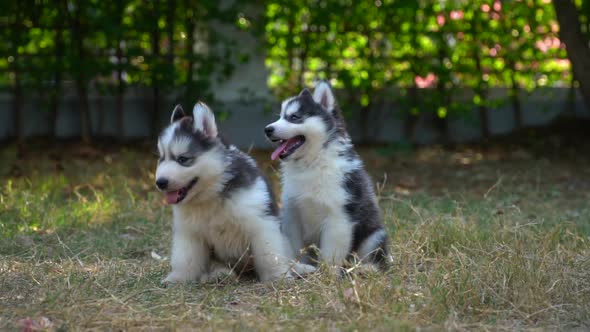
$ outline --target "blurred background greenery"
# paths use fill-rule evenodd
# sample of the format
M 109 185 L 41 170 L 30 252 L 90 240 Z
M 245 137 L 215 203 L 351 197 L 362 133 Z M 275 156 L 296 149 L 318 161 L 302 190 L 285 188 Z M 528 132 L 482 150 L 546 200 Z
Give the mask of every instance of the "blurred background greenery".
M 136 0 L 7 0 L 0 3 L 0 91 L 10 96 L 13 128 L 9 136 L 24 141 L 22 104 L 33 96 L 40 98 L 38 108 L 49 115 L 49 127 L 55 129 L 59 110 L 65 95 L 70 92 L 75 96 L 80 138 L 88 143 L 93 137 L 90 95 L 109 96 L 115 99 L 116 125 L 120 132 L 124 125 L 125 99 L 131 88 L 141 88 L 150 106 L 144 109 L 153 137 L 162 125 L 161 113 L 167 114 L 171 106 L 168 100 L 189 104 L 197 99 L 222 101 L 215 87 L 232 77 L 237 67 L 252 64 L 252 48 L 265 64 L 270 103 L 295 93 L 319 79 L 327 79 L 345 96 L 340 102 L 346 114 L 358 113 L 361 124 L 371 113 L 383 111 L 382 103 L 396 103 L 395 115 L 404 121 L 404 137 L 413 137 L 416 123 L 421 116 L 429 115 L 443 138 L 449 133 L 448 118 L 476 111 L 482 138 L 490 136 L 488 110 L 502 103 L 510 106 L 516 129 L 523 127 L 523 93 L 529 93 L 540 87 L 571 88 L 568 98 L 575 99 L 577 87 L 590 105 L 589 53 L 590 1 L 580 0 L 571 1 L 529 0 L 516 1 L 486 0 L 464 1 L 460 0 L 418 1 L 384 0 L 209 1 L 163 0 L 140 1 Z M 251 35 L 257 43 L 241 43 L 230 35 Z M 506 88 L 507 94 L 499 98 L 490 95 L 490 88 Z M 420 89 L 429 89 L 428 98 L 420 98 Z M 250 90 L 238 91 L 247 99 Z M 469 98 L 459 98 L 466 90 Z

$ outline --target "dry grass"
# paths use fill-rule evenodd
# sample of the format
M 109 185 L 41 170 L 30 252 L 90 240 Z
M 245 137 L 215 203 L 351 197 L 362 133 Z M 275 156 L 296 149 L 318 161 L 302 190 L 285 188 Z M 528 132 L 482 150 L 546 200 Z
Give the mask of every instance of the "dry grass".
M 467 149 L 451 152 L 431 148 L 408 154 L 392 154 L 376 149 L 364 151 L 365 162 L 379 184 L 381 204 L 392 239 L 391 247 L 395 262 L 390 272 L 335 279 L 322 272 L 301 280 L 263 284 L 245 280 L 227 280 L 218 284 L 192 284 L 161 288 L 158 281 L 169 271 L 167 260 L 170 237 L 169 213 L 152 186 L 155 157 L 141 149 L 97 151 L 78 147 L 66 153 L 56 149 L 33 151 L 18 161 L 12 148 L 1 149 L 0 174 L 4 180 L 0 189 L 0 330 L 26 326 L 53 330 L 220 329 L 275 330 L 412 330 L 418 327 L 459 330 L 570 329 L 590 327 L 590 161 L 577 155 L 543 159 L 524 150 L 479 152 Z M 257 154 L 268 174 L 276 175 L 265 153 Z

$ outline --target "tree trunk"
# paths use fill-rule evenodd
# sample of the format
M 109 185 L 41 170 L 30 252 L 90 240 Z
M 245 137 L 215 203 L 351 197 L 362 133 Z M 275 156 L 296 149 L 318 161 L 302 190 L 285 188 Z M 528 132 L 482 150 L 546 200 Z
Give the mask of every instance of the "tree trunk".
M 359 120 L 360 138 L 360 142 L 358 143 L 365 144 L 369 142 L 370 142 L 369 133 L 370 115 L 371 107 L 372 107 L 371 103 L 370 103 L 365 106 L 360 105 L 362 106 L 361 107 L 359 111 Z
M 160 112 L 159 108 L 160 100 L 160 89 L 158 85 L 155 85 L 152 90 L 153 94 L 153 103 L 152 107 L 153 107 L 151 123 L 151 135 L 155 137 L 157 134 L 158 129 L 159 125 L 159 116 Z
M 194 13 L 189 8 L 191 8 L 191 1 L 186 0 L 184 6 L 189 11 L 186 16 L 186 26 L 187 34 L 185 48 L 185 56 L 188 60 L 187 71 L 187 75 L 185 83 L 185 93 L 184 100 L 190 103 L 193 97 L 193 75 L 194 57 L 193 53 L 194 39 L 194 35 L 195 25 L 193 17 Z
M 487 87 L 483 78 L 483 72 L 481 64 L 479 40 L 478 42 L 477 38 L 474 42 L 473 55 L 474 56 L 476 73 L 479 75 L 478 78 L 477 85 L 474 90 L 479 97 L 479 101 L 478 110 L 480 120 L 482 137 L 484 141 L 488 141 L 490 134 L 488 114 L 488 109 L 485 103 L 487 96 Z M 471 31 L 474 36 L 476 36 L 480 30 L 479 22 L 477 19 L 472 23 L 472 27 Z
M 446 109 L 447 113 L 446 115 L 441 117 L 438 113 L 438 108 L 434 106 L 435 121 L 435 125 L 438 132 L 442 140 L 445 145 L 449 143 L 448 117 L 448 112 L 452 102 L 451 95 L 450 91 L 445 87 L 445 82 L 453 82 L 447 77 L 451 77 L 450 76 L 444 67 L 444 60 L 447 56 L 446 42 L 444 38 L 443 34 L 440 34 L 438 57 L 439 66 L 445 70 L 445 77 L 439 77 L 437 85 L 437 92 L 441 98 L 442 106 Z
M 377 97 L 375 90 L 372 86 L 372 82 L 374 77 L 376 58 L 375 53 L 373 50 L 377 48 L 371 34 L 365 33 L 364 35 L 367 40 L 367 61 L 369 66 L 367 80 L 368 83 L 361 89 L 362 96 L 361 94 L 360 127 L 362 140 L 366 143 L 374 142 L 378 137 L 380 128 L 371 128 L 370 119 L 376 117 L 374 113 L 380 111 L 380 106 L 381 104 L 378 99 L 382 96 Z M 363 95 L 367 96 L 368 102 L 366 105 L 362 105 L 362 101 Z
M 174 90 L 175 86 L 175 69 L 174 65 L 175 55 L 174 30 L 175 24 L 176 2 L 175 0 L 170 0 L 168 4 L 168 12 L 166 20 L 167 20 L 166 26 L 167 28 L 168 48 L 167 53 L 167 71 L 172 74 L 172 79 L 167 81 L 166 85 L 169 90 L 167 91 Z M 174 103 L 178 102 L 176 94 L 172 94 L 176 96 L 175 97 Z M 165 106 L 170 108 L 170 105 Z
M 87 88 L 85 82 L 82 80 L 77 80 L 77 88 L 79 101 L 80 113 L 81 139 L 85 143 L 91 143 L 90 124 L 89 105 Z
M 160 67 L 159 69 L 160 57 L 160 31 L 158 25 L 158 16 L 157 14 L 159 9 L 157 5 L 159 1 L 154 1 L 154 6 L 153 10 L 154 16 L 151 36 L 152 42 L 152 69 L 151 67 L 152 75 L 152 87 L 153 101 L 151 119 L 151 135 L 156 137 L 159 126 L 160 102 L 160 80 L 159 75 Z
M 106 117 L 106 112 L 104 108 L 104 95 L 101 94 L 103 93 L 99 93 L 98 97 L 94 103 L 96 111 L 98 112 L 99 117 L 97 127 L 95 134 L 96 136 L 100 137 L 104 137 L 105 135 L 104 131 L 106 122 L 107 121 Z
M 122 0 L 118 0 L 117 4 L 118 6 L 118 11 L 121 15 L 119 18 L 119 34 L 116 47 L 117 67 L 117 90 L 116 101 L 117 123 L 117 135 L 121 138 L 125 138 L 124 117 L 124 112 L 123 101 L 125 90 L 125 83 L 123 79 L 123 57 L 122 42 L 123 38 L 121 32 L 123 29 L 123 12 L 124 8 Z
M 446 109 L 447 113 L 446 115 L 441 117 L 438 113 L 438 108 L 435 107 L 434 113 L 435 115 L 435 126 L 443 144 L 448 144 L 449 140 L 448 112 L 451 104 L 451 93 L 445 87 L 443 82 L 439 81 L 437 85 L 437 89 L 442 101 L 442 106 Z
M 515 128 L 519 129 L 523 127 L 522 109 L 519 97 L 520 90 L 515 75 L 517 71 L 516 66 L 516 62 L 513 57 L 518 55 L 518 47 L 512 47 L 511 44 L 507 51 L 510 52 L 504 56 L 507 62 L 507 66 L 510 71 L 510 83 L 511 85 L 509 93 L 509 97 L 512 104 Z M 507 13 L 503 13 L 501 23 L 502 21 L 503 33 L 509 34 L 511 30 L 511 22 L 512 18 Z M 502 0 L 502 5 L 509 5 L 510 0 Z
M 404 136 L 407 140 L 413 144 L 416 142 L 416 130 L 420 114 L 415 112 L 418 106 L 418 88 L 414 82 L 414 85 L 408 89 L 409 93 L 410 103 L 410 109 L 407 113 L 404 120 Z
M 416 67 L 416 63 L 419 63 L 415 52 L 411 59 L 410 68 L 414 78 L 412 85 L 408 90 L 409 92 L 410 104 L 410 108 L 405 117 L 404 122 L 404 137 L 412 144 L 416 144 L 416 140 L 418 124 L 422 113 L 418 108 L 419 105 L 418 100 L 418 87 L 416 81 L 416 77 L 420 75 Z M 410 32 L 414 36 L 418 34 L 417 29 L 419 23 L 417 14 L 414 12 L 413 19 L 413 23 Z M 412 49 L 418 49 L 419 47 L 417 39 L 412 37 L 411 42 Z
M 17 141 L 17 147 L 20 155 L 23 150 L 24 136 L 22 125 L 22 90 L 20 78 L 20 70 L 19 66 L 20 62 L 18 51 L 18 46 L 21 41 L 21 26 L 18 21 L 13 27 L 12 36 L 12 47 L 13 55 L 12 68 L 14 76 L 13 85 L 13 123 L 15 130 L 15 134 Z M 21 9 L 19 3 L 17 3 L 16 16 L 19 17 Z
M 22 92 L 20 80 L 20 71 L 17 64 L 18 58 L 15 54 L 14 59 L 14 67 L 13 71 L 14 75 L 13 98 L 13 104 L 14 124 L 15 132 L 17 140 L 17 144 L 19 149 L 20 150 L 24 143 L 24 134 L 22 126 Z
M 480 98 L 478 109 L 479 117 L 480 117 L 481 129 L 482 137 L 486 142 L 490 135 L 489 123 L 488 114 L 488 109 L 485 103 L 487 96 L 487 88 L 481 76 L 482 70 L 481 64 L 481 60 L 479 54 L 479 50 L 477 47 L 474 51 L 474 56 L 476 68 L 476 72 L 480 75 L 477 87 L 475 88 L 475 92 Z
M 296 25 L 294 15 L 292 10 L 288 17 L 288 24 L 287 22 L 288 27 L 286 44 L 287 58 L 287 68 L 289 69 L 289 73 L 287 75 L 287 80 L 288 86 L 294 86 L 295 82 L 294 81 L 295 76 L 297 72 L 294 66 L 294 56 L 293 52 L 295 48 L 294 39 L 294 29 Z M 283 91 L 288 95 L 294 93 L 294 91 Z
M 59 25 L 56 32 L 55 43 L 55 60 L 56 58 L 55 68 L 53 76 L 53 91 L 51 91 L 51 98 L 49 107 L 50 115 L 50 124 L 51 136 L 54 137 L 57 135 L 57 124 L 59 104 L 61 94 L 62 86 L 62 65 L 64 48 L 63 35 L 62 23 L 58 23 Z
M 81 17 L 82 13 L 81 6 L 83 1 L 78 1 L 76 4 L 76 10 L 73 31 L 75 38 L 78 54 L 78 70 L 76 82 L 79 102 L 81 138 L 84 143 L 91 143 L 91 121 L 89 111 L 89 103 L 88 98 L 86 70 L 84 61 L 86 60 L 83 42 L 84 35 L 82 31 Z
M 576 91 L 575 84 L 576 78 L 572 70 L 570 70 L 571 72 L 571 79 L 570 86 L 568 90 L 567 99 L 565 105 L 565 115 L 571 117 L 575 117 L 576 113 Z
M 118 81 L 117 90 L 116 102 L 117 122 L 117 129 L 119 137 L 125 137 L 124 118 L 124 109 L 123 105 L 125 89 L 125 83 L 123 79 L 122 56 L 122 52 L 120 44 L 122 40 L 119 40 L 118 43 L 117 52 L 118 65 L 117 72 L 117 83 Z
M 512 104 L 514 115 L 515 129 L 521 129 L 523 125 L 522 113 L 522 109 L 519 97 L 520 90 L 517 82 L 515 76 L 515 65 L 513 61 L 509 61 L 509 65 L 511 69 L 511 73 L 510 75 L 511 79 L 511 83 L 510 98 Z
M 300 51 L 300 55 L 299 62 L 301 67 L 299 72 L 298 79 L 298 90 L 301 91 L 305 86 L 304 77 L 306 65 L 306 63 L 308 55 L 308 41 L 307 34 L 302 34 L 301 39 L 302 37 L 302 41 Z
M 168 62 L 173 70 L 174 60 L 174 29 L 176 6 L 176 1 L 170 0 L 168 4 L 169 9 L 167 19 L 167 33 L 169 41 L 168 46 Z
M 587 39 L 581 31 L 581 25 L 576 7 L 572 0 L 559 0 L 557 1 L 552 1 L 560 27 L 559 32 L 560 38 L 566 45 L 567 51 L 572 67 L 573 72 L 580 85 L 580 89 L 588 111 L 590 111 L 590 50 Z

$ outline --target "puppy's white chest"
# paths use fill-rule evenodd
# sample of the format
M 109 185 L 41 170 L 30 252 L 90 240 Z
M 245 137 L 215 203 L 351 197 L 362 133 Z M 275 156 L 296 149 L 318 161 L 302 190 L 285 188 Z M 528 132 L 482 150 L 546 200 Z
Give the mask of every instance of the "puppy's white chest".
M 290 196 L 294 197 L 298 200 L 320 206 L 326 206 L 330 207 L 342 203 L 345 198 L 345 193 L 342 187 L 343 175 L 341 170 L 336 167 L 320 167 L 299 173 L 293 172 L 289 173 L 285 181 L 286 190 Z
M 294 207 L 297 211 L 298 218 L 301 228 L 303 239 L 306 244 L 318 243 L 320 234 L 323 227 L 331 227 L 325 223 L 332 222 L 347 222 L 343 218 L 343 209 L 347 199 L 347 194 L 342 185 L 344 178 L 342 170 L 337 164 L 327 164 L 301 172 L 290 172 L 286 174 L 285 181 L 285 189 L 284 197 L 289 204 L 294 204 Z
M 330 214 L 330 207 L 320 203 L 316 200 L 309 198 L 304 198 L 294 202 L 295 207 L 298 211 L 299 220 L 303 237 L 304 243 L 308 245 L 314 243 L 318 243 L 320 234 L 326 219 Z
M 183 218 L 179 215 L 180 220 L 177 220 L 194 235 L 196 241 L 204 241 L 214 252 L 215 256 L 224 261 L 234 261 L 240 258 L 248 248 L 248 240 L 244 232 L 236 221 L 234 216 L 228 213 L 228 210 L 221 205 L 202 205 L 189 209 L 182 213 Z

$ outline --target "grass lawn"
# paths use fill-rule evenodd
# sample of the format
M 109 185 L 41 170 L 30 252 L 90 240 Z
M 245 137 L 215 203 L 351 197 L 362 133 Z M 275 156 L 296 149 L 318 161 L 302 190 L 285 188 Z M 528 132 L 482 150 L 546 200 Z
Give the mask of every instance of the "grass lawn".
M 389 232 L 394 264 L 389 272 L 338 279 L 319 273 L 300 280 L 262 284 L 247 280 L 226 280 L 217 284 L 190 284 L 161 288 L 159 283 L 169 270 L 170 212 L 154 188 L 153 181 L 156 158 L 149 147 L 91 149 L 78 146 L 36 148 L 17 159 L 15 147 L 0 148 L 0 331 L 27 327 L 59 330 L 213 329 L 282 330 L 411 330 L 416 328 L 513 330 L 518 329 L 590 329 L 590 154 L 574 151 L 544 156 L 525 148 L 491 149 L 459 148 L 451 151 L 426 147 L 411 153 L 392 152 L 382 148 L 360 150 L 378 187 L 380 203 Z M 276 180 L 276 164 L 269 163 L 269 152 L 254 153 L 267 173 Z

